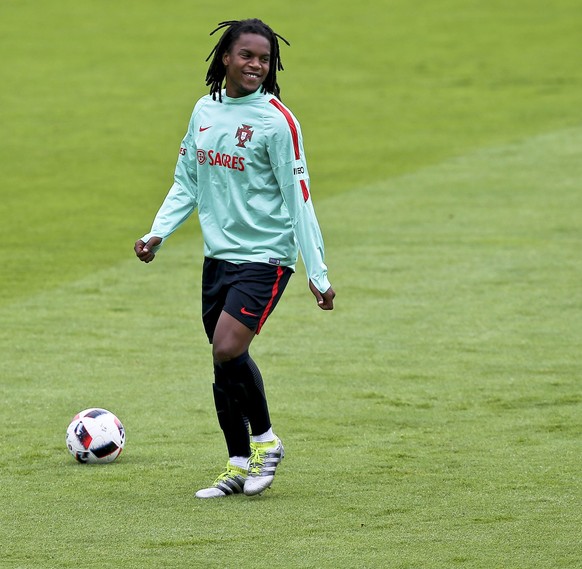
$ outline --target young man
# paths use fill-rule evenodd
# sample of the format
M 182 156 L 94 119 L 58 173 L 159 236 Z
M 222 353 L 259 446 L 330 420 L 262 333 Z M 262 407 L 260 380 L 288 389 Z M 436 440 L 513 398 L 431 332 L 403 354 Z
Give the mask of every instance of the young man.
M 184 222 L 197 207 L 204 240 L 204 261 L 202 291 L 202 307 L 204 327 L 212 347 L 215 380 L 213 390 L 217 417 L 225 438 L 229 456 L 226 469 L 211 486 L 195 493 L 198 498 L 221 497 L 243 492 L 247 495 L 259 494 L 272 484 L 276 469 L 284 455 L 283 445 L 272 429 L 261 373 L 248 352 L 250 345 L 277 304 L 294 269 L 299 247 L 308 274 L 309 286 L 322 310 L 332 310 L 335 295 L 327 276 L 322 238 L 312 204 L 300 126 L 293 114 L 280 101 L 276 73 L 282 69 L 278 39 L 285 41 L 259 19 L 222 22 L 214 32 L 225 29 L 221 38 L 209 56 L 212 60 L 206 78 L 210 93 L 197 102 L 180 150 L 173 184 L 155 218 L 151 231 L 135 243 L 135 252 L 140 260 L 149 263 L 164 240 Z

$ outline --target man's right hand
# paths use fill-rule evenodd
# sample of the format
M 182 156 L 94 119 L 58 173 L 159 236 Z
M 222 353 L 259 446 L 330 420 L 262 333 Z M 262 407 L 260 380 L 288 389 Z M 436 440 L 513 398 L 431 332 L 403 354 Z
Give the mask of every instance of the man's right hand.
M 147 243 L 140 239 L 135 243 L 134 250 L 137 257 L 143 262 L 148 263 L 154 260 L 155 256 L 154 249 L 160 245 L 162 241 L 162 238 L 154 236 L 149 239 Z

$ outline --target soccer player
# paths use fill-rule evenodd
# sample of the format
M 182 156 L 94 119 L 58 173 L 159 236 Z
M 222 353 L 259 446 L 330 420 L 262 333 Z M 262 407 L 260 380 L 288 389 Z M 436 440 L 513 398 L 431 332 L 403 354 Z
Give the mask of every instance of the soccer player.
M 240 493 L 255 496 L 271 486 L 277 467 L 284 455 L 283 444 L 273 431 L 261 373 L 249 353 L 250 344 L 259 333 L 281 297 L 295 266 L 299 249 L 306 268 L 309 287 L 321 309 L 332 310 L 335 294 L 328 279 L 321 232 L 314 212 L 300 126 L 293 114 L 281 101 L 276 72 L 282 70 L 278 40 L 287 41 L 259 19 L 222 22 L 212 33 L 225 30 L 207 60 L 212 58 L 205 80 L 211 91 L 197 102 L 180 149 L 173 184 L 155 218 L 150 232 L 136 242 L 135 253 L 142 262 L 151 263 L 160 245 L 197 209 L 204 241 L 204 259 L 202 283 L 202 314 L 205 330 L 212 347 L 214 370 L 213 392 L 218 422 L 224 434 L 229 457 L 226 469 L 211 486 L 195 493 L 198 498 L 215 498 Z

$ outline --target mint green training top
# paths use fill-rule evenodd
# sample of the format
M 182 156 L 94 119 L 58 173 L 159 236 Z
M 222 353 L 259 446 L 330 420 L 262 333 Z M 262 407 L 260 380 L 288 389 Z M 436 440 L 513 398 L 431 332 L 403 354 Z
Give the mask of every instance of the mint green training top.
M 186 135 L 182 141 L 172 186 L 155 218 L 150 232 L 141 239 L 146 243 L 153 235 L 166 240 L 197 208 L 204 241 L 204 255 L 234 263 L 257 262 L 286 266 L 294 269 L 299 249 L 309 278 L 322 293 L 330 287 L 324 262 L 324 245 L 310 195 L 309 180 L 300 125 L 292 113 L 273 94 L 263 93 L 259 90 L 245 97 L 231 98 L 222 91 L 222 103 L 207 94 L 195 104 Z

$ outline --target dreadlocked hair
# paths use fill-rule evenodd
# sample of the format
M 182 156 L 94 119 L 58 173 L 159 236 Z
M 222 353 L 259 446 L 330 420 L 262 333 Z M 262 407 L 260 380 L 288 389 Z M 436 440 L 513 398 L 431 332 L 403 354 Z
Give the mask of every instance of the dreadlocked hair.
M 271 55 L 268 74 L 261 86 L 261 91 L 273 94 L 280 99 L 280 89 L 276 79 L 277 72 L 284 69 L 280 58 L 279 39 L 289 46 L 291 45 L 287 40 L 275 32 L 266 24 L 258 19 L 247 19 L 220 22 L 217 28 L 208 35 L 213 35 L 218 31 L 227 28 L 205 61 L 212 59 L 206 75 L 206 85 L 210 87 L 210 93 L 215 101 L 218 94 L 218 99 L 222 102 L 221 92 L 226 74 L 225 66 L 222 61 L 223 56 L 243 33 L 251 33 L 260 35 L 269 40 L 271 48 Z

